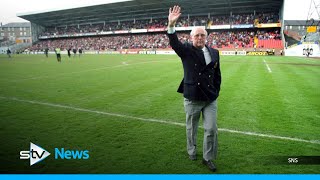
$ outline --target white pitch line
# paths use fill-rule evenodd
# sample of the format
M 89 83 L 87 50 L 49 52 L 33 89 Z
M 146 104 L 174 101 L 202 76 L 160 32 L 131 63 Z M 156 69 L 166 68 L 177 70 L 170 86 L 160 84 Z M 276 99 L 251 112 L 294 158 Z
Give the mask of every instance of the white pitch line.
M 264 58 L 263 60 L 270 74 L 271 72 L 272 74 L 272 70 L 271 69 L 265 60 Z
M 60 108 L 69 109 L 76 111 L 78 111 L 92 113 L 105 115 L 118 117 L 137 120 L 147 122 L 154 122 L 164 124 L 174 125 L 178 126 L 185 127 L 185 123 L 180 123 L 167 120 L 148 118 L 137 117 L 128 115 L 113 113 L 106 112 L 81 108 L 64 105 L 36 101 L 19 99 L 14 97 L 6 97 L 0 96 L 1 99 L 4 99 L 14 101 L 27 103 L 41 105 Z M 227 129 L 223 128 L 219 128 L 218 130 L 224 132 L 253 136 L 269 138 L 274 139 L 286 140 L 300 142 L 315 144 L 320 144 L 320 140 L 308 140 L 297 138 L 288 137 L 272 135 L 268 134 L 263 134 L 254 132 L 250 132 L 234 130 Z M 200 128 L 204 128 L 202 127 L 200 126 Z

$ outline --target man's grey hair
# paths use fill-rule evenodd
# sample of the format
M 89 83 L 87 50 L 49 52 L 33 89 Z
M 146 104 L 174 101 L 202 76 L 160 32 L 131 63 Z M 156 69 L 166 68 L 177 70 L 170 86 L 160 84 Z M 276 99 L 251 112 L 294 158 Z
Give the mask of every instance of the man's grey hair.
M 205 32 L 206 38 L 208 35 L 208 34 L 206 30 L 204 29 L 206 28 L 200 27 L 194 27 L 190 33 L 190 36 L 193 36 L 196 30 L 199 29 L 203 29 Z

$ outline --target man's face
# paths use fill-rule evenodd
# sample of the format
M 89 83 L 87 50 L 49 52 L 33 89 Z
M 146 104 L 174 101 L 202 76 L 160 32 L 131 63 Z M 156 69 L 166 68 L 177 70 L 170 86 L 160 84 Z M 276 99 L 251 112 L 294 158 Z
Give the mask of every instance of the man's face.
M 207 36 L 205 30 L 201 28 L 197 28 L 197 30 L 196 28 L 193 34 L 192 33 L 191 39 L 193 42 L 193 46 L 195 46 L 197 48 L 202 49 L 205 45 Z

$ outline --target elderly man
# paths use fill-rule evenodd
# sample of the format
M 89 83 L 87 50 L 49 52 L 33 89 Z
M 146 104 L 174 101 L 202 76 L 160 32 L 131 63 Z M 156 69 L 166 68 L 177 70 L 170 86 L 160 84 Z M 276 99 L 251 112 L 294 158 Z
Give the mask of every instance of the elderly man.
M 178 89 L 178 92 L 183 93 L 184 99 L 184 106 L 186 115 L 187 150 L 190 160 L 197 160 L 196 149 L 197 132 L 201 113 L 202 114 L 204 131 L 203 150 L 203 158 L 202 163 L 208 167 L 212 171 L 216 171 L 216 167 L 212 160 L 216 159 L 218 143 L 217 140 L 217 99 L 219 95 L 221 80 L 219 53 L 218 51 L 206 45 L 207 31 L 201 27 L 195 27 L 190 33 L 192 44 L 182 44 L 178 39 L 175 29 L 175 25 L 181 14 L 180 12 L 181 8 L 179 6 L 175 6 L 169 9 L 168 22 L 168 35 L 172 49 L 175 51 L 182 61 L 184 72 L 184 77 Z

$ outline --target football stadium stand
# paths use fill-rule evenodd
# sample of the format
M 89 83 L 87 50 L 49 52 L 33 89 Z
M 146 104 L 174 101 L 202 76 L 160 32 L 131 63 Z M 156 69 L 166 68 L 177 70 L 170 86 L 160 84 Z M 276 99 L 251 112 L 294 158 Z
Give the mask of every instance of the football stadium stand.
M 281 30 L 282 10 L 283 0 L 249 0 L 245 1 L 233 0 L 226 1 L 222 0 L 211 1 L 197 0 L 171 1 L 167 0 L 163 1 L 149 0 L 137 0 L 83 7 L 25 14 L 19 14 L 18 16 L 31 22 L 32 31 L 33 45 L 27 49 L 33 51 L 42 51 L 47 47 L 51 50 L 58 46 L 65 50 L 71 48 L 79 48 L 89 51 L 121 51 L 125 49 L 165 49 L 170 48 L 166 32 L 168 8 L 176 4 L 181 5 L 183 14 L 178 23 L 176 29 L 181 40 L 185 42 L 189 42 L 189 33 L 193 26 L 202 26 L 206 28 L 209 34 L 207 44 L 213 47 L 224 50 L 236 49 L 238 50 L 275 49 L 279 52 L 284 47 L 283 34 Z

